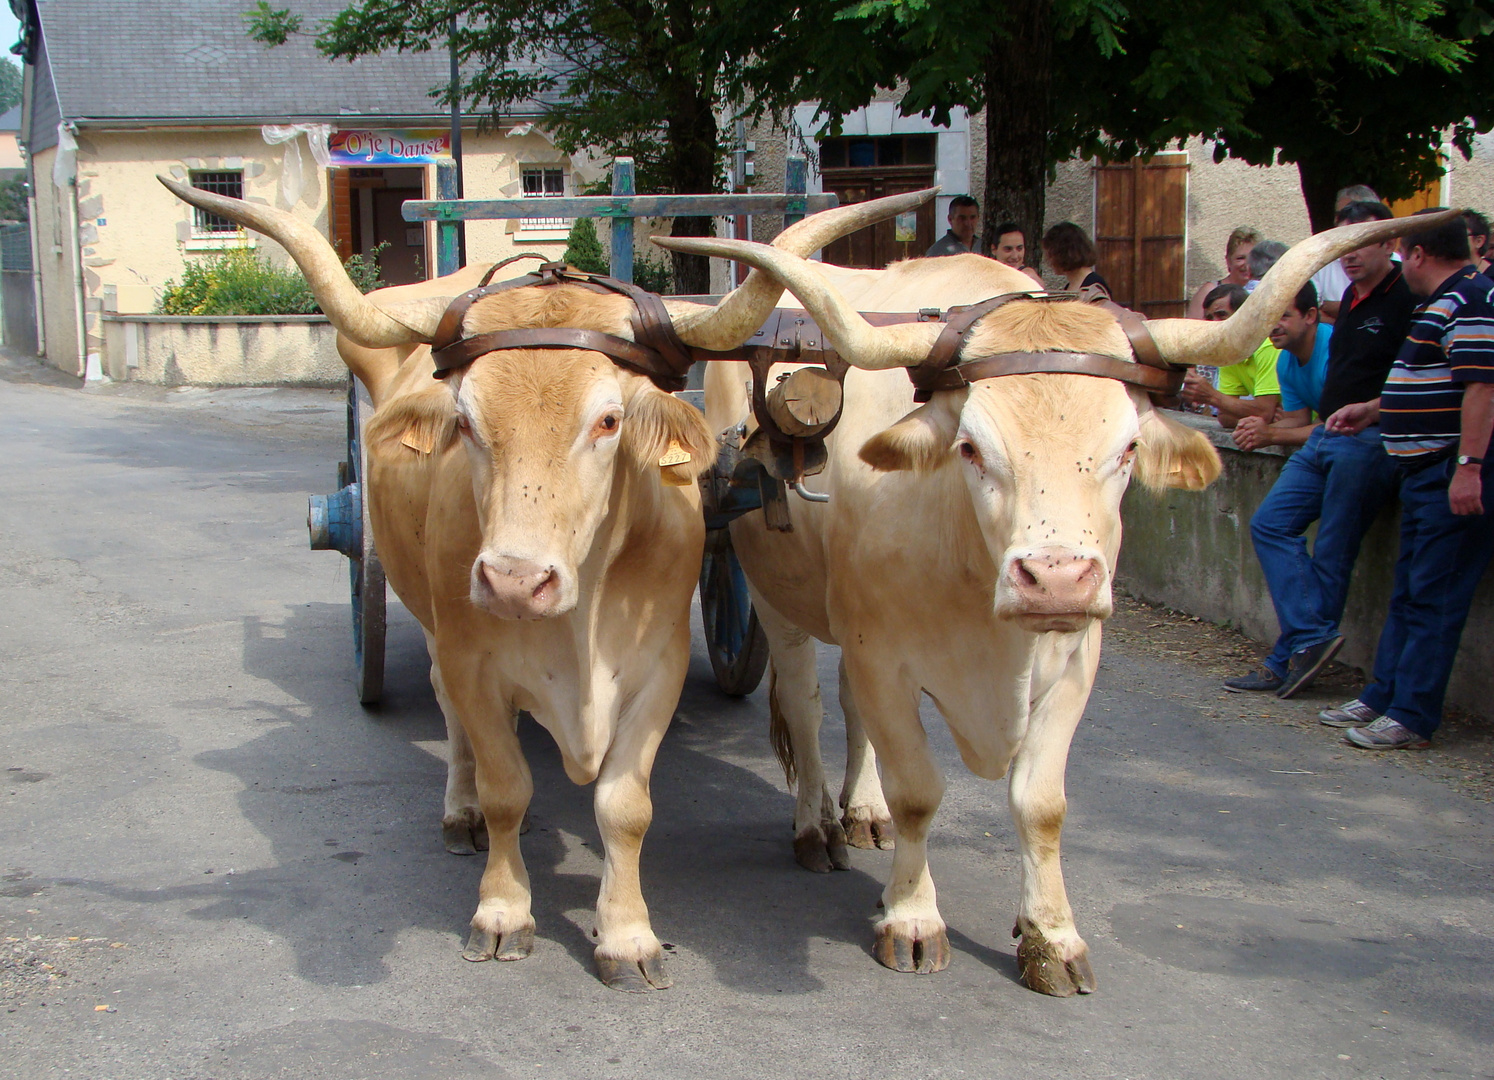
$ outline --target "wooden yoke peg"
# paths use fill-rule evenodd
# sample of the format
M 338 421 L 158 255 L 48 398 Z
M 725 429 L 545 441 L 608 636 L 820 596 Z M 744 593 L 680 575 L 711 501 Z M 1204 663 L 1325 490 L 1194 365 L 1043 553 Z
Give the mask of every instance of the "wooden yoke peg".
M 769 415 L 785 435 L 809 437 L 819 434 L 837 414 L 841 406 L 842 390 L 840 382 L 825 369 L 817 367 L 803 367 L 790 372 L 766 393 L 766 405 Z

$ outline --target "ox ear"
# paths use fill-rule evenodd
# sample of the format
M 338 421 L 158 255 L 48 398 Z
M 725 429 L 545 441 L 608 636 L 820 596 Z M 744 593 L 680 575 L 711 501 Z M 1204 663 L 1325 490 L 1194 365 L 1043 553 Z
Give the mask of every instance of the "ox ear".
M 447 387 L 437 384 L 421 392 L 396 397 L 380 408 L 368 419 L 363 435 L 369 448 L 392 452 L 398 449 L 424 455 L 443 452 L 456 437 L 456 416 L 453 396 Z
M 627 406 L 622 435 L 624 451 L 635 459 L 639 468 L 645 472 L 658 470 L 665 482 L 674 486 L 687 486 L 714 463 L 719 449 L 700 411 L 673 395 L 650 386 L 634 394 Z M 680 457 L 680 450 L 689 455 L 688 460 L 662 465 L 661 459 Z
M 932 400 L 911 412 L 896 424 L 869 439 L 859 451 L 860 459 L 877 471 L 934 471 L 948 460 L 959 425 L 959 409 L 952 393 L 937 393 Z
M 1220 474 L 1222 467 L 1217 450 L 1202 433 L 1167 418 L 1148 401 L 1139 411 L 1140 429 L 1137 451 L 1135 477 L 1146 487 L 1152 490 L 1171 488 L 1202 490 L 1211 484 Z

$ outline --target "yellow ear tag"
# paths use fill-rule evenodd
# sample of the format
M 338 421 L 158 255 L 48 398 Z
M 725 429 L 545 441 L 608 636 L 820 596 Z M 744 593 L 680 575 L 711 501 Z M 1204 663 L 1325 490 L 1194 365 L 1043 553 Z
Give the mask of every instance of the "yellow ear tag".
M 402 434 L 401 443 L 405 446 L 419 453 L 428 454 L 433 451 L 435 443 L 434 433 L 428 430 L 422 432 L 419 427 L 413 424 Z
M 666 451 L 659 460 L 662 481 L 669 486 L 688 487 L 692 481 L 680 476 L 671 470 L 671 466 L 687 464 L 693 460 L 692 455 L 680 445 L 677 439 L 671 439 Z
M 663 456 L 659 460 L 659 466 L 662 468 L 674 465 L 686 464 L 693 460 L 692 455 L 682 447 L 676 439 L 671 439 L 667 449 Z

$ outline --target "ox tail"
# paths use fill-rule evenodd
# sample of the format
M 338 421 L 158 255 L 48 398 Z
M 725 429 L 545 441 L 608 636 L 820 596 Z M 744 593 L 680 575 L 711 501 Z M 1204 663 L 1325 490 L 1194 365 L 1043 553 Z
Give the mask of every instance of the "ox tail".
M 797 767 L 789 725 L 780 705 L 777 689 L 776 667 L 770 659 L 769 675 L 770 739 L 775 756 L 783 769 L 788 787 L 793 791 L 797 781 Z

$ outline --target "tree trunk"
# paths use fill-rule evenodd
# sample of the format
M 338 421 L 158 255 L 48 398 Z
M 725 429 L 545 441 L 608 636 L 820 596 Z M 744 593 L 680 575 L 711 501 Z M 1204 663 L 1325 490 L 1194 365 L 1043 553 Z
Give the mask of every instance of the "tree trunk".
M 1334 226 L 1336 194 L 1341 187 L 1353 181 L 1347 181 L 1327 162 L 1304 159 L 1297 162 L 1300 184 L 1313 233 L 1321 232 Z
M 1027 232 L 1029 264 L 1040 267 L 1047 176 L 1052 72 L 1052 0 L 1018 0 L 1007 7 L 1008 15 L 992 43 L 985 60 L 986 129 L 986 176 L 982 235 L 988 252 L 994 249 L 996 226 L 1005 221 L 1015 221 Z

